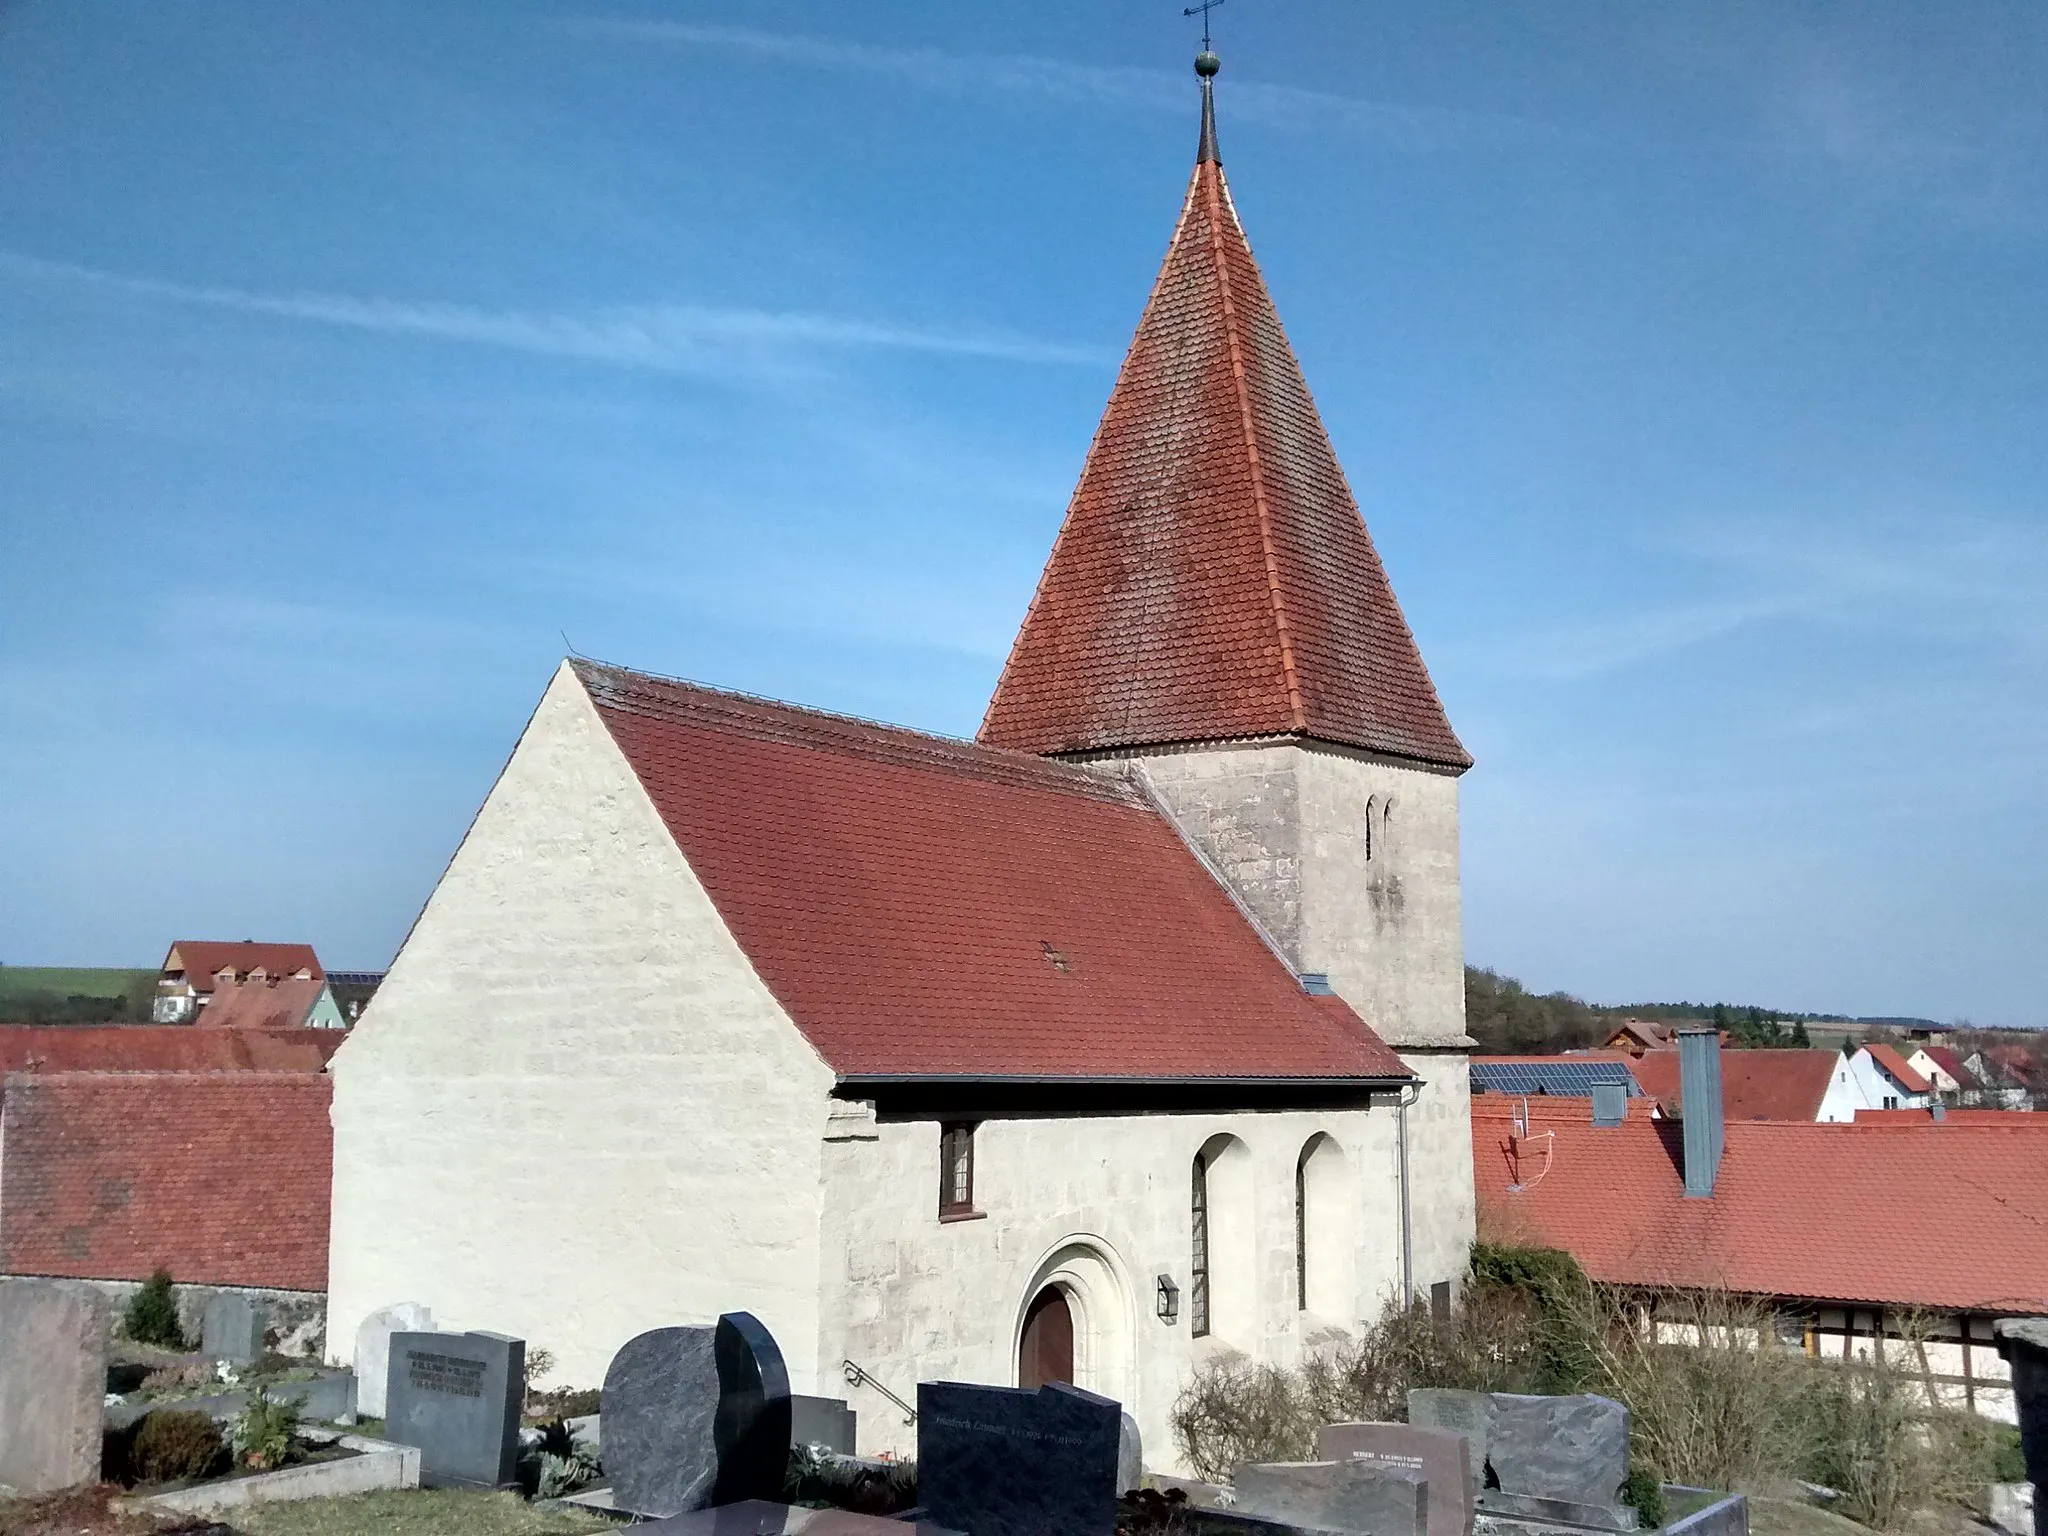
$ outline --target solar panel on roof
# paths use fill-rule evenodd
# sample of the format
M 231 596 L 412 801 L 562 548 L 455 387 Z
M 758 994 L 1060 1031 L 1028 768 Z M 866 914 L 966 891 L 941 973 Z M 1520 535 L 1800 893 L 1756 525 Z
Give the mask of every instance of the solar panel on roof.
M 1629 1097 L 1640 1096 L 1640 1090 L 1625 1064 L 1617 1061 L 1577 1061 L 1558 1059 L 1479 1062 L 1470 1063 L 1471 1091 L 1546 1096 L 1591 1097 L 1595 1084 L 1619 1085 Z

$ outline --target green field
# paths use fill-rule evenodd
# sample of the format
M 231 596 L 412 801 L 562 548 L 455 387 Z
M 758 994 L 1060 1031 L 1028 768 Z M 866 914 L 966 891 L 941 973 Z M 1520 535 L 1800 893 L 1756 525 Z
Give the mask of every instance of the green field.
M 0 965 L 0 998 L 28 993 L 45 993 L 60 997 L 79 996 L 118 998 L 127 996 L 132 986 L 153 980 L 157 972 L 153 969 L 31 967 Z
M 29 967 L 0 966 L 0 1023 L 89 1023 L 146 1020 L 157 973 L 154 969 Z

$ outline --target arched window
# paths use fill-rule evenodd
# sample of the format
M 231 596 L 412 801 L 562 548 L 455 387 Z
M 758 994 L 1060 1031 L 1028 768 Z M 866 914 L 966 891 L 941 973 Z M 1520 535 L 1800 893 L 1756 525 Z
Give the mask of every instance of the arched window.
M 1379 842 L 1379 803 L 1377 795 L 1370 795 L 1367 802 L 1364 821 L 1364 855 L 1368 862 L 1374 859 Z
M 1191 1274 L 1189 1307 L 1191 1330 L 1196 1336 L 1213 1335 L 1244 1345 L 1254 1339 L 1256 1245 L 1254 1232 L 1251 1157 L 1243 1141 L 1225 1133 L 1209 1139 L 1195 1159 L 1193 1176 Z
M 1296 1308 L 1346 1325 L 1355 1319 L 1356 1308 L 1354 1264 L 1356 1241 L 1350 1171 L 1340 1145 L 1327 1134 L 1318 1133 L 1303 1145 L 1296 1167 Z

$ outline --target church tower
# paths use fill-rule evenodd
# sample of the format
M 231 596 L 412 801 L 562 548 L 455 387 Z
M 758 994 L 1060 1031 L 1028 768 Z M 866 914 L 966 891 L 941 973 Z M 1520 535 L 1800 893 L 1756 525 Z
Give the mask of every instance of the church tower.
M 1078 761 L 1125 759 L 1311 987 L 1321 975 L 1427 1080 L 1421 1131 L 1447 1165 L 1440 1175 L 1470 1203 L 1458 835 L 1458 778 L 1473 762 L 1452 730 L 1342 471 L 1236 214 L 1218 151 L 1213 102 L 1214 53 L 1197 59 L 1203 98 L 1198 158 L 1176 229 L 1050 557 L 979 732 L 982 742 Z

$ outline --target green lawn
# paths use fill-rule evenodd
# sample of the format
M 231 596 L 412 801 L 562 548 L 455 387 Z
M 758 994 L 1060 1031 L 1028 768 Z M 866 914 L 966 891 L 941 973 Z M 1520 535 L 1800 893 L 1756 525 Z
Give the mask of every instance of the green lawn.
M 153 979 L 158 973 L 152 969 L 27 967 L 0 964 L 0 999 L 25 993 L 47 993 L 62 997 L 74 995 L 113 998 L 125 997 L 133 986 Z
M 614 1527 L 601 1516 L 531 1506 L 511 1493 L 484 1493 L 449 1490 L 384 1491 L 355 1497 L 262 1505 L 234 1510 L 226 1518 L 244 1536 L 580 1536 Z

